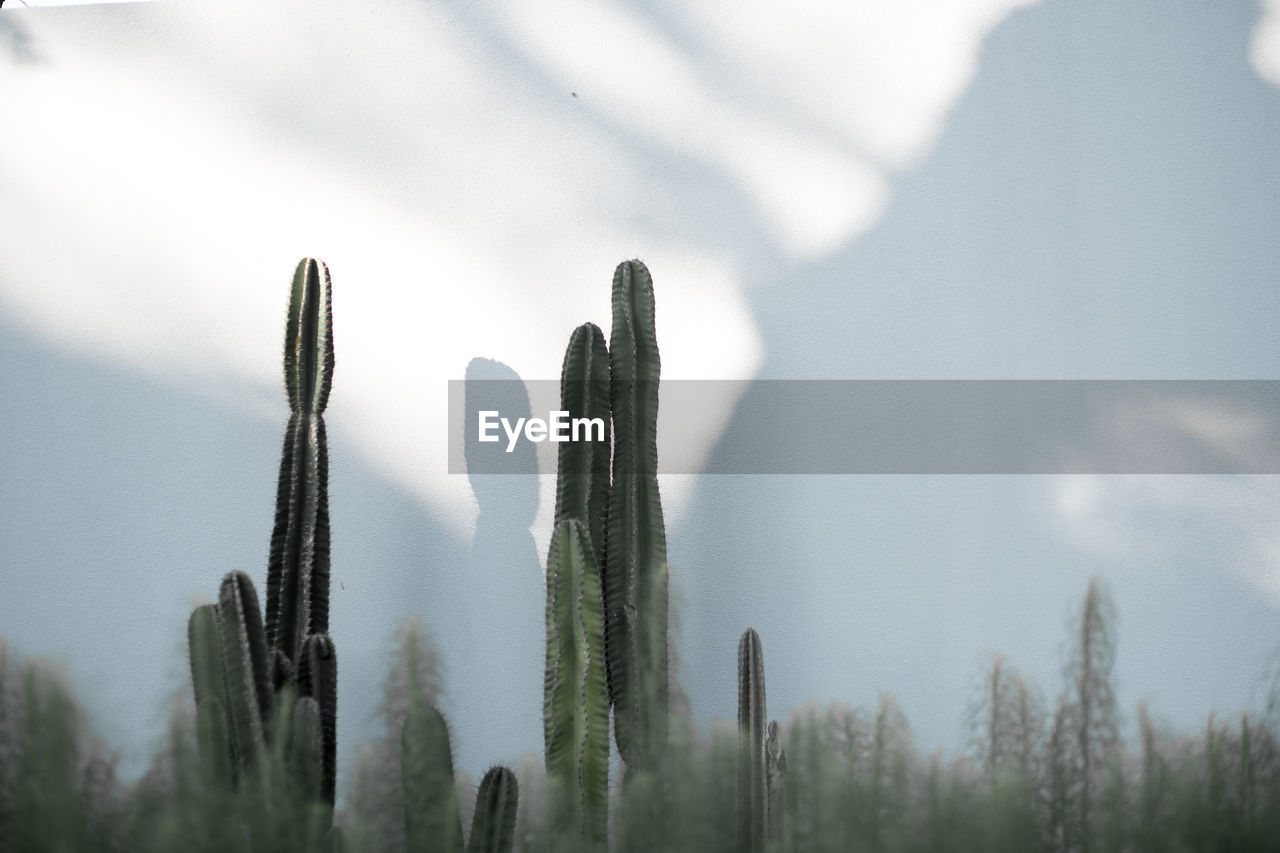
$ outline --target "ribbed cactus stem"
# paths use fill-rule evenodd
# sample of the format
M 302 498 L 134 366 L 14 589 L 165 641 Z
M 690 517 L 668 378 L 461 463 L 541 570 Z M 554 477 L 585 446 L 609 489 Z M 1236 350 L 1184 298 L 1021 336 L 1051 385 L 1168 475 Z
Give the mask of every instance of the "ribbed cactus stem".
M 496 766 L 487 771 L 478 790 L 471 830 L 467 845 L 467 853 L 511 853 L 514 843 L 518 801 L 518 783 L 514 773 L 506 767 Z
M 327 484 L 327 443 L 322 414 L 327 403 L 334 364 L 331 310 L 331 284 L 327 267 L 315 259 L 305 259 L 298 265 L 293 281 L 285 339 L 284 368 L 286 389 L 291 412 L 282 452 L 278 483 L 276 512 L 268 574 L 267 629 L 272 648 L 280 649 L 295 664 L 306 636 L 328 631 L 328 598 L 330 554 Z
M 743 634 L 738 647 L 738 717 L 739 739 L 738 784 L 738 809 L 740 846 L 742 850 L 757 853 L 764 850 L 766 821 L 766 772 L 764 756 L 766 700 L 763 659 L 760 639 L 754 629 L 748 628 Z
M 572 334 L 563 360 L 561 382 L 561 410 L 568 412 L 571 423 L 580 419 L 598 420 L 603 426 L 602 434 L 592 431 L 580 432 L 578 439 L 561 443 L 559 449 L 555 519 L 578 518 L 585 524 L 593 546 L 593 553 L 598 567 L 603 565 L 604 531 L 604 515 L 610 487 L 611 434 L 609 386 L 609 358 L 603 333 L 593 324 L 587 323 L 578 327 Z
M 402 730 L 401 745 L 402 779 L 406 834 L 409 853 L 462 853 L 462 836 L 447 724 L 436 708 L 421 702 L 414 702 L 410 707 Z
M 332 806 L 335 798 L 336 762 L 336 722 L 337 668 L 336 649 L 327 634 L 316 634 L 308 637 L 302 648 L 297 674 L 298 682 L 301 694 L 314 700 L 318 705 L 322 737 L 322 768 L 321 791 L 322 798 Z
M 546 636 L 547 640 L 544 701 L 545 760 L 551 796 L 552 833 L 563 841 L 582 841 L 588 848 L 605 844 L 607 824 L 608 726 L 608 700 L 604 665 L 602 601 L 599 577 L 592 554 L 591 543 L 584 524 L 578 519 L 563 519 L 555 525 L 547 562 Z
M 656 769 L 666 748 L 668 724 L 668 586 L 665 530 L 657 478 L 657 422 L 660 361 L 656 339 L 653 283 L 645 264 L 635 260 L 619 264 L 613 280 L 613 319 L 609 352 L 614 444 L 612 480 L 606 516 L 605 598 L 607 622 L 608 681 L 615 718 L 615 735 L 620 754 L 630 769 Z

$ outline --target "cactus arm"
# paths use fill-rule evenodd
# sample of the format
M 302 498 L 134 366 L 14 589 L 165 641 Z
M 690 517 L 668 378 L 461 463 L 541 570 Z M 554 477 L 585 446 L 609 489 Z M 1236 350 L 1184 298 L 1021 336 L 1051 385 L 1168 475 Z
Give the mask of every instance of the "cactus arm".
M 406 833 L 409 853 L 427 853 L 434 850 L 443 853 L 462 853 L 462 836 L 447 724 L 435 707 L 414 701 L 409 710 L 402 730 L 401 745 L 402 778 Z
M 590 847 L 606 842 L 608 753 L 608 700 L 603 657 L 603 608 L 599 579 L 587 530 L 579 519 L 565 519 L 556 524 L 549 552 L 547 567 L 547 646 L 544 709 L 545 758 L 549 784 L 555 789 L 551 806 L 556 834 L 583 839 Z
M 586 524 L 598 566 L 603 566 L 604 515 L 610 484 L 611 423 L 609 393 L 609 359 L 603 332 L 593 324 L 587 322 L 573 331 L 565 354 L 561 379 L 561 410 L 568 412 L 571 420 L 579 418 L 600 419 L 605 425 L 604 441 L 570 441 L 561 444 L 559 450 L 555 519 L 579 518 Z
M 237 571 L 229 573 L 221 584 L 218 609 L 223 616 L 225 624 L 234 631 L 241 651 L 240 661 L 244 666 L 242 672 L 237 663 L 224 660 L 229 679 L 233 671 L 237 673 L 236 689 L 251 692 L 255 698 L 258 717 L 264 723 L 270 720 L 274 690 L 271 681 L 270 657 L 256 591 L 251 580 L 246 574 Z
M 298 263 L 293 280 L 286 330 L 284 358 L 286 390 L 292 412 L 317 415 L 325 410 L 331 386 L 334 358 L 332 331 L 331 282 L 326 264 L 308 257 Z
M 313 634 L 307 638 L 303 646 L 297 674 L 302 695 L 314 699 L 319 708 L 323 744 L 322 761 L 322 798 L 330 804 L 334 804 L 336 772 L 336 720 L 337 668 L 336 651 L 328 634 Z
M 766 781 L 764 755 L 766 700 L 762 651 L 759 635 L 749 627 L 741 638 L 738 649 L 738 682 L 739 780 L 738 784 L 740 845 L 742 850 L 758 853 L 764 848 L 766 806 L 765 789 Z
M 666 744 L 668 716 L 667 599 L 666 542 L 657 477 L 657 419 L 660 361 L 657 349 L 652 278 L 639 260 L 619 264 L 613 280 L 613 322 L 610 341 L 611 404 L 614 432 L 613 480 L 606 516 L 606 582 L 608 675 L 618 748 L 629 768 L 652 768 L 659 762 Z
M 478 791 L 475 811 L 467 847 L 467 853 L 511 853 L 514 843 L 518 798 L 518 783 L 514 773 L 506 767 L 493 767 L 485 774 Z

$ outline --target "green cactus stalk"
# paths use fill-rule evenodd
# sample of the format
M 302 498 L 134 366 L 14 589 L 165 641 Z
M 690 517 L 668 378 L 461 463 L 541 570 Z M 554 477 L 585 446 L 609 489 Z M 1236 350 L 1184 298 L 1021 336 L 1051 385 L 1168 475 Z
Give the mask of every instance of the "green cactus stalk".
M 294 666 L 308 635 L 328 632 L 328 597 L 330 566 L 330 539 L 327 490 L 327 446 L 323 414 L 330 392 L 334 362 L 331 309 L 331 283 L 326 265 L 312 258 L 299 262 L 293 281 L 285 339 L 284 368 L 286 389 L 291 412 L 282 452 L 278 482 L 276 514 L 269 561 L 266 629 L 272 648 L 280 650 Z
M 335 801 L 337 668 L 336 649 L 327 634 L 313 634 L 306 639 L 301 652 L 297 675 L 298 685 L 303 696 L 313 699 L 317 703 L 322 737 L 322 781 L 321 788 L 323 799 L 332 805 Z
M 770 844 L 778 845 L 783 840 L 783 820 L 787 802 L 787 766 L 785 752 L 783 748 L 779 723 L 775 720 L 769 723 L 764 748 L 766 787 L 766 832 Z
M 606 515 L 605 601 L 607 622 L 608 685 L 615 718 L 616 743 L 629 771 L 657 769 L 666 746 L 668 726 L 668 584 L 665 531 L 657 478 L 657 421 L 660 362 L 656 338 L 653 284 L 647 268 L 638 259 L 621 263 L 614 272 L 612 300 L 613 318 L 609 352 L 614 443 L 613 476 Z
M 229 718 L 231 738 L 235 748 L 237 765 L 246 767 L 255 762 L 265 748 L 267 723 L 270 719 L 273 696 L 267 665 L 268 658 L 264 631 L 255 590 L 248 576 L 240 572 L 232 572 L 225 577 L 221 585 L 217 609 L 225 686 L 225 708 Z
M 401 745 L 402 779 L 406 834 L 409 853 L 462 853 L 462 835 L 447 724 L 437 708 L 421 702 L 411 704 L 402 730 Z
M 487 771 L 478 790 L 471 830 L 467 845 L 467 853 L 511 853 L 514 844 L 518 799 L 518 783 L 515 775 L 509 768 L 498 766 Z
M 763 659 L 760 639 L 754 629 L 748 628 L 741 638 L 738 649 L 738 725 L 739 729 L 738 808 L 740 846 L 742 850 L 761 853 L 765 844 L 767 801 L 766 797 L 765 732 L 766 698 Z
M 561 381 L 561 410 L 568 412 L 571 420 L 580 418 L 599 419 L 605 426 L 603 442 L 594 433 L 586 440 L 563 442 L 559 449 L 555 519 L 577 518 L 583 521 L 590 537 L 597 566 L 603 566 L 605 536 L 604 519 L 610 484 L 611 433 L 610 412 L 609 357 L 602 331 L 595 324 L 585 323 L 573 331 L 564 357 Z
M 547 642 L 544 706 L 545 761 L 551 796 L 552 832 L 561 841 L 583 842 L 589 847 L 603 846 L 606 841 L 608 797 L 608 698 L 605 675 L 603 640 L 603 608 L 599 576 L 592 554 L 592 545 L 585 526 L 579 519 L 563 519 L 555 525 L 547 562 L 546 636 Z

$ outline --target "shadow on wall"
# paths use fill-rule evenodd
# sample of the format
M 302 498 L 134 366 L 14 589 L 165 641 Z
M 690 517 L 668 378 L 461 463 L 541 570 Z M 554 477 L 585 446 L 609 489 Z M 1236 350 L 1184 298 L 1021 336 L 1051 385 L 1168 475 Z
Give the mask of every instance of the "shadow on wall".
M 956 106 L 929 160 L 895 179 L 890 205 L 873 229 L 820 261 L 796 266 L 775 248 L 744 286 L 765 345 L 762 378 L 1275 378 L 1280 372 L 1274 328 L 1280 313 L 1280 157 L 1280 94 L 1257 77 L 1246 58 L 1257 3 L 1188 0 L 1082 4 L 1050 0 L 1013 14 L 987 38 L 975 79 Z M 1227 701 L 1256 674 L 1247 668 L 1273 638 L 1274 615 L 1256 593 L 1209 566 L 1223 553 L 1188 550 L 1161 576 L 1090 560 L 1051 537 L 1030 478 L 700 477 L 689 514 L 672 530 L 671 554 L 685 570 L 679 580 L 689 609 L 683 640 L 686 682 L 699 722 L 733 716 L 733 643 L 749 624 L 763 637 L 774 715 L 814 697 L 873 703 L 876 689 L 893 690 L 926 742 L 954 746 L 959 712 L 983 653 L 1003 648 L 1052 690 L 1057 688 L 1057 647 L 1066 603 L 1077 599 L 1093 572 L 1111 576 L 1125 627 L 1120 664 L 1161 687 L 1164 702 Z M 752 417 L 759 393 L 747 392 L 714 452 L 722 459 L 769 451 L 762 417 Z M 1174 623 L 1202 617 L 1218 630 L 1191 637 Z
M 139 775 L 160 746 L 172 693 L 190 694 L 185 625 L 195 600 L 214 600 L 221 578 L 234 568 L 248 572 L 262 592 L 273 518 L 280 437 L 288 414 L 282 390 L 278 422 L 261 422 L 241 417 L 205 399 L 78 355 L 61 354 L 7 322 L 0 325 L 0 382 L 7 404 L 0 426 L 0 533 L 4 595 L 0 595 L 0 632 L 21 652 L 55 658 L 69 667 L 73 689 L 110 745 L 122 748 L 121 778 Z M 463 632 L 466 618 L 453 591 L 465 588 L 465 547 L 415 499 L 372 472 L 340 425 L 344 407 L 340 362 L 330 412 L 330 494 L 333 537 L 331 628 L 340 660 L 338 727 L 340 775 L 359 744 L 380 736 L 382 684 L 391 663 L 391 635 L 404 619 L 419 612 L 437 640 Z M 440 644 L 445 667 L 460 672 L 456 644 Z
M 34 43 L 26 29 L 12 14 L 2 14 L 0 18 L 0 55 L 4 55 L 15 64 L 28 64 L 40 62 L 42 58 L 36 49 Z
M 477 773 L 498 762 L 516 766 L 525 753 L 540 754 L 542 743 L 542 711 L 545 659 L 545 587 L 540 560 L 530 529 L 539 507 L 539 477 L 534 444 L 521 441 L 513 452 L 519 459 L 501 459 L 515 474 L 468 474 L 479 509 L 466 578 L 463 586 L 467 614 L 461 651 L 463 666 L 445 685 L 454 713 L 448 717 L 451 727 L 466 726 L 472 735 L 455 744 L 455 766 Z M 476 357 L 468 364 L 465 375 L 464 424 L 475 424 L 478 411 L 495 409 L 511 419 L 531 416 L 530 401 L 518 374 L 504 363 Z M 476 433 L 466 430 L 465 458 L 471 471 L 487 453 L 506 457 L 505 442 L 481 444 Z

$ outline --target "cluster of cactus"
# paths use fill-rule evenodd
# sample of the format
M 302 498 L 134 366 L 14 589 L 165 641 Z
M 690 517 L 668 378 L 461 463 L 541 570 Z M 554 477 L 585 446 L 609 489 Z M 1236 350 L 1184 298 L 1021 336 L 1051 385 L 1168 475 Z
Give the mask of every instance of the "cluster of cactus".
M 607 349 L 602 330 L 588 322 L 572 332 L 562 367 L 561 408 L 572 418 L 598 418 L 610 426 L 604 440 L 561 443 L 557 475 L 556 525 L 548 555 L 546 612 L 547 640 L 544 705 L 545 758 L 551 795 L 552 827 L 556 838 L 573 838 L 589 847 L 604 845 L 607 833 L 609 713 L 612 708 L 616 743 L 630 779 L 659 770 L 668 738 L 668 582 L 665 531 L 656 473 L 658 385 L 660 371 L 652 279 L 644 264 L 636 260 L 620 263 L 613 278 L 611 335 Z
M 279 470 L 276 512 L 270 550 L 265 621 L 253 583 L 245 572 L 233 571 L 224 578 L 217 603 L 197 607 L 189 621 L 189 651 L 202 759 L 213 777 L 234 787 L 261 771 L 265 753 L 271 745 L 284 750 L 295 790 L 307 798 L 334 805 L 337 655 L 328 633 L 328 599 L 330 568 L 326 435 L 323 414 L 330 392 L 334 362 L 330 278 L 324 263 L 306 258 L 298 264 L 292 284 L 285 339 L 284 374 L 290 413 Z

